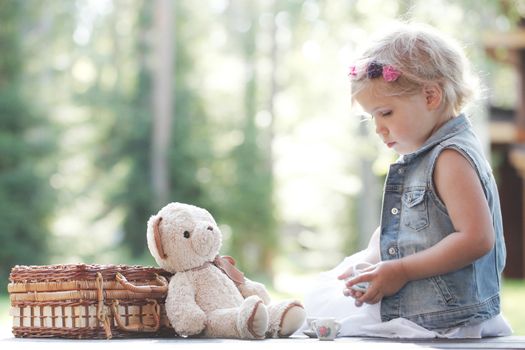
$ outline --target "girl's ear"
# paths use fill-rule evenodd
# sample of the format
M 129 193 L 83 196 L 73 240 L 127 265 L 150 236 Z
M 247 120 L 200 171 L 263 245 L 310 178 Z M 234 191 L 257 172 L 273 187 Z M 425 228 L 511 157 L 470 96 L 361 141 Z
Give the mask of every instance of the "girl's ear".
M 441 106 L 443 97 L 443 95 L 441 87 L 437 84 L 428 84 L 423 87 L 423 92 L 426 102 L 427 107 L 431 110 L 437 109 Z

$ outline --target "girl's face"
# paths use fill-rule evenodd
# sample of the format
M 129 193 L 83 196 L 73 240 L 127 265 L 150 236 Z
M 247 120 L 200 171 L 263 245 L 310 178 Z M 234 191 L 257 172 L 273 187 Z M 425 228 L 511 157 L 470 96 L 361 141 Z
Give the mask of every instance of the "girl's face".
M 364 110 L 372 116 L 376 127 L 376 132 L 386 145 L 402 155 L 414 152 L 421 147 L 434 132 L 450 118 L 445 114 L 439 112 L 439 102 L 434 99 L 441 98 L 439 91 L 430 92 L 424 89 L 415 95 L 403 96 L 390 96 L 380 93 L 385 90 L 383 86 L 378 85 L 390 83 L 378 80 L 371 83 L 356 95 L 355 99 Z

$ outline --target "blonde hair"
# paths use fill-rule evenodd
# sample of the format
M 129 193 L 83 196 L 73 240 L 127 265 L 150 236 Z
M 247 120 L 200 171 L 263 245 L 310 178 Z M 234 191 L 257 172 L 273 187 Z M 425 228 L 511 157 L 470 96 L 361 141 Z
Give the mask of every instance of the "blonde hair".
M 458 113 L 474 95 L 476 80 L 471 72 L 470 66 L 461 47 L 455 41 L 446 37 L 429 26 L 418 24 L 399 24 L 374 42 L 361 54 L 356 63 L 355 76 L 351 79 L 353 96 L 370 84 L 374 80 L 367 77 L 367 66 L 373 62 L 382 66 L 393 66 L 400 74 L 399 79 L 384 84 L 388 89 L 384 92 L 391 96 L 400 96 L 416 94 L 427 84 L 436 83 L 441 87 L 443 96 L 442 107 L 446 109 L 450 108 L 454 113 Z

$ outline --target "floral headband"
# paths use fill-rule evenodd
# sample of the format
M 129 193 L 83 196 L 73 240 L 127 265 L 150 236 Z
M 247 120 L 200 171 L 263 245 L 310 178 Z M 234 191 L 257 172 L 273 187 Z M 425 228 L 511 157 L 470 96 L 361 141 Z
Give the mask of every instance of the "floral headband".
M 390 65 L 383 65 L 374 61 L 373 61 L 367 65 L 366 70 L 366 74 L 367 78 L 372 79 L 379 78 L 381 75 L 386 82 L 392 82 L 397 80 L 401 74 L 397 69 Z M 356 79 L 358 74 L 358 70 L 355 65 L 351 65 L 348 75 L 351 79 Z

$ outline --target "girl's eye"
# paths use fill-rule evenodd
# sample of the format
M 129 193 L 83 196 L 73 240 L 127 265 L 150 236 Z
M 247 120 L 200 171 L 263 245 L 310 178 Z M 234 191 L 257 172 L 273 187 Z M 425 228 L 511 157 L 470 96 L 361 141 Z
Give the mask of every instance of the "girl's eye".
M 189 238 L 190 236 L 190 232 L 189 231 L 185 231 L 184 230 L 183 235 L 185 238 Z
M 384 111 L 386 112 L 381 112 L 381 116 L 386 117 L 391 115 L 392 113 L 392 111 Z

